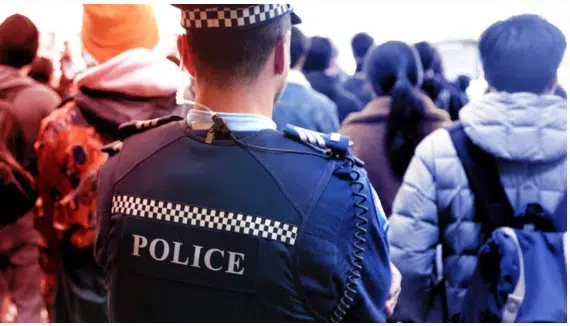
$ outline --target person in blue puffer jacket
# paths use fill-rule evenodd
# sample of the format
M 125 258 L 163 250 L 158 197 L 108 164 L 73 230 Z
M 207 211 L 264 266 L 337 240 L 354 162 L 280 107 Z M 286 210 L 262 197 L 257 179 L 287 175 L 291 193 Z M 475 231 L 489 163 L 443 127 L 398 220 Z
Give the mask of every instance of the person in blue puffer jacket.
M 567 177 L 567 101 L 561 97 L 552 94 L 556 85 L 557 72 L 566 48 L 566 39 L 558 28 L 536 15 L 520 15 L 494 24 L 481 35 L 479 48 L 485 75 L 492 91 L 478 101 L 469 104 L 459 112 L 459 120 L 472 142 L 496 158 L 502 184 L 516 215 L 521 214 L 529 203 L 538 203 L 550 214 L 554 213 L 565 197 Z M 452 320 L 459 311 L 477 262 L 477 253 L 484 240 L 480 232 L 480 224 L 474 221 L 474 197 L 447 130 L 441 128 L 430 135 L 418 146 L 393 205 L 389 238 L 392 260 L 402 273 L 402 293 L 394 319 L 419 322 L 434 322 Z

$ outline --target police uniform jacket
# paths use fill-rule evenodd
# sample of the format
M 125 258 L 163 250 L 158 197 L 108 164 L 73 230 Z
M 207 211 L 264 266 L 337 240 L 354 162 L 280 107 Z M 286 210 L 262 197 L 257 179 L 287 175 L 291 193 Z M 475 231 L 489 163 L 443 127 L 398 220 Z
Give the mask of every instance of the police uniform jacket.
M 124 142 L 111 145 L 107 150 L 116 152 L 101 170 L 99 175 L 97 214 L 99 219 L 95 259 L 104 267 L 109 287 L 110 319 L 115 322 L 284 322 L 337 320 L 379 322 L 385 321 L 384 305 L 388 295 L 391 277 L 386 236 L 387 222 L 376 195 L 371 187 L 364 169 L 355 161 L 346 144 L 333 152 L 324 148 L 341 140 L 340 135 L 327 136 L 292 127 L 288 136 L 275 130 L 275 124 L 267 118 L 244 114 L 216 114 L 224 119 L 236 140 L 227 135 L 210 139 L 206 130 L 201 130 L 203 124 L 212 124 L 209 112 L 191 110 L 186 121 L 167 118 L 143 122 L 134 122 L 122 128 Z

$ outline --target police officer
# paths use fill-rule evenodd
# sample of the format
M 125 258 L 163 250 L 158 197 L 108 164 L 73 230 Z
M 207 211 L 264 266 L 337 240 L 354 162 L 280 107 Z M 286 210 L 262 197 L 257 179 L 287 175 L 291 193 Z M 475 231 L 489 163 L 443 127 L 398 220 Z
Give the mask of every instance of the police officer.
M 348 139 L 338 134 L 326 135 L 290 126 L 281 134 L 271 119 L 273 106 L 284 86 L 289 65 L 290 27 L 300 21 L 289 4 L 233 5 L 174 5 L 182 10 L 182 25 L 188 32 L 177 40 L 184 67 L 195 77 L 196 104 L 184 121 L 174 117 L 128 123 L 120 129 L 121 142 L 112 144 L 105 149 L 112 155 L 99 174 L 97 213 L 99 220 L 95 259 L 105 268 L 108 280 L 110 319 L 115 322 L 205 322 L 386 321 L 386 310 L 393 309 L 396 295 L 386 304 L 390 288 L 391 272 L 386 234 L 388 223 L 360 161 L 352 155 Z

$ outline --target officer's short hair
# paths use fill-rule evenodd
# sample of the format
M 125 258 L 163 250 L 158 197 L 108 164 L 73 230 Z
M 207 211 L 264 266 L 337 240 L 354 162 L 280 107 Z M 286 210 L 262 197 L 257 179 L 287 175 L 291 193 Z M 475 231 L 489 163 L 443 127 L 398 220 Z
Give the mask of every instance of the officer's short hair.
M 486 78 L 490 85 L 498 91 L 542 93 L 552 87 L 556 80 L 557 72 L 565 51 L 567 43 L 563 34 L 558 28 L 539 16 L 526 14 L 512 17 L 506 20 L 497 22 L 484 31 L 479 41 L 479 50 Z
M 13 67 L 18 68 L 31 64 L 35 59 L 39 46 L 39 34 L 37 28 L 29 18 L 19 14 L 14 14 L 6 19 L 0 26 L 0 64 Z
M 291 36 L 291 48 L 290 46 L 291 58 L 290 67 L 292 68 L 296 66 L 300 59 L 306 55 L 308 51 L 310 43 L 308 38 L 296 27 L 292 27 Z
M 222 31 L 207 29 L 193 29 L 187 33 L 187 40 L 195 67 L 198 73 L 205 76 L 220 87 L 224 87 L 236 82 L 249 82 L 255 79 L 260 73 L 274 49 L 280 37 L 284 35 L 291 27 L 291 19 L 288 14 L 281 18 L 270 21 L 262 26 L 239 30 Z
M 369 50 L 374 44 L 374 39 L 369 34 L 365 33 L 358 33 L 353 37 L 351 41 L 351 45 L 353 53 L 356 58 L 364 58 Z

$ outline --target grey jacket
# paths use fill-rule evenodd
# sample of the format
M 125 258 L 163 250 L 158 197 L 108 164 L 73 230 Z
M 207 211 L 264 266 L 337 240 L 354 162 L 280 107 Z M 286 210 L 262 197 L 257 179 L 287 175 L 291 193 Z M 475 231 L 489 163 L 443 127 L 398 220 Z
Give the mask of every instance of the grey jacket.
M 35 168 L 35 158 L 34 145 L 40 126 L 41 120 L 51 113 L 60 104 L 61 100 L 55 91 L 44 85 L 38 83 L 29 77 L 22 74 L 19 70 L 12 67 L 0 65 L 0 100 L 10 102 L 13 114 L 22 128 L 25 140 L 24 144 L 25 148 L 22 149 L 23 156 L 21 162 L 24 167 L 34 172 Z
M 392 261 L 402 273 L 402 290 L 396 315 L 399 320 L 422 321 L 441 321 L 441 296 L 443 292 L 436 288 L 438 281 L 437 266 L 442 266 L 443 278 L 446 289 L 448 312 L 450 316 L 458 312 L 477 263 L 477 252 L 484 239 L 480 236 L 480 225 L 474 221 L 474 197 L 447 130 L 440 129 L 428 136 L 418 147 L 394 201 L 389 236 Z M 492 93 L 484 96 L 480 101 L 469 104 L 460 111 L 460 120 L 471 140 L 478 146 L 496 157 L 502 183 L 516 214 L 521 214 L 529 203 L 540 203 L 547 212 L 553 213 L 561 201 L 566 190 L 567 101 L 557 96 L 541 96 L 525 93 L 510 94 L 502 93 Z M 441 243 L 449 254 L 441 259 L 437 259 Z M 448 221 L 441 240 L 439 226 L 443 219 Z

